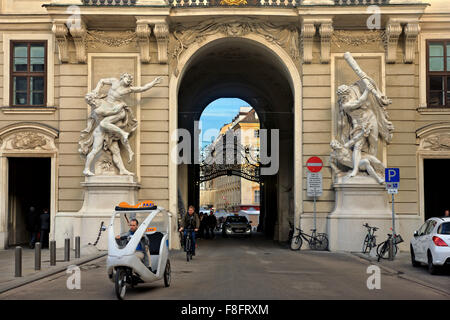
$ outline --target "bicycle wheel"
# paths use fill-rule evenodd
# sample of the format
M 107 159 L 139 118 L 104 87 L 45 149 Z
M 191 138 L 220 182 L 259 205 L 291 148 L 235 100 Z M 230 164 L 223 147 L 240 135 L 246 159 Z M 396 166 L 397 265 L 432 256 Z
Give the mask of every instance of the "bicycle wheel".
M 322 251 L 326 251 L 328 248 L 328 239 L 326 234 L 318 234 L 314 242 L 314 249 L 317 250 Z
M 190 259 L 191 241 L 190 237 L 187 237 L 185 245 L 186 255 L 187 262 L 189 262 Z
M 385 241 L 381 243 L 377 246 L 377 252 L 378 260 L 379 262 L 381 258 L 386 259 L 388 258 L 389 250 L 389 245 L 387 241 Z
M 300 249 L 302 245 L 302 241 L 303 241 L 300 235 L 293 237 L 291 241 L 290 248 L 295 251 Z
M 368 234 L 367 234 L 365 238 L 363 243 L 363 247 L 362 252 L 365 253 L 366 253 L 369 246 L 370 240 L 370 238 Z
M 127 288 L 126 270 L 122 268 L 118 268 L 115 275 L 115 291 L 116 295 L 119 300 L 124 300 Z

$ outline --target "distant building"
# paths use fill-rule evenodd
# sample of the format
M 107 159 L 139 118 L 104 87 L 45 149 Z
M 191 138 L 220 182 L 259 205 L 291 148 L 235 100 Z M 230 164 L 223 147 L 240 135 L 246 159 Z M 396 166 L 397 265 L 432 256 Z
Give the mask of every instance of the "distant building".
M 234 175 L 230 176 L 221 176 L 209 181 L 205 182 L 200 185 L 200 206 L 212 205 L 217 210 L 224 209 L 231 212 L 238 212 L 241 205 L 256 206 L 259 210 L 260 196 L 260 188 L 259 183 L 251 181 L 239 176 Z M 249 148 L 250 152 L 255 159 L 259 151 L 259 132 L 260 126 L 258 116 L 252 107 L 241 107 L 239 112 L 231 122 L 223 126 L 220 131 L 220 135 L 215 139 L 209 147 L 211 148 L 216 146 L 222 141 L 224 136 L 228 130 L 232 130 L 237 139 L 236 143 L 244 148 Z

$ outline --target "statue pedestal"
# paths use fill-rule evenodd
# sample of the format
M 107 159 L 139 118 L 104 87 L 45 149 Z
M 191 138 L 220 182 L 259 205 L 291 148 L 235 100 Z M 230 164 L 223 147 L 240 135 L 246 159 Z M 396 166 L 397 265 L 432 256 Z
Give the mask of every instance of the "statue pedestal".
M 115 208 L 119 203 L 124 201 L 135 205 L 138 201 L 138 192 L 140 185 L 135 180 L 134 176 L 117 175 L 113 176 L 98 175 L 85 177 L 85 182 L 80 183 L 85 189 L 83 207 L 76 213 L 58 213 L 56 219 L 56 225 L 61 231 L 56 238 L 58 248 L 64 246 L 64 238 L 71 238 L 71 247 L 74 247 L 74 238 L 79 235 L 82 248 L 88 244 L 96 242 L 102 220 L 105 226 L 109 225 L 112 214 Z M 103 231 L 100 239 L 96 247 L 100 250 L 107 250 L 107 231 Z
M 329 247 L 330 251 L 342 251 L 361 252 L 364 239 L 367 233 L 367 229 L 362 225 L 366 223 L 379 228 L 375 234 L 377 237 L 377 244 L 383 241 L 387 238 L 387 233 L 393 233 L 390 229 L 392 226 L 392 212 L 388 200 L 388 195 L 384 185 L 377 184 L 373 178 L 365 176 L 356 176 L 344 182 L 340 178 L 334 183 L 335 193 L 335 209 L 328 215 L 327 231 L 329 238 Z M 398 220 L 396 216 L 396 228 L 398 228 Z

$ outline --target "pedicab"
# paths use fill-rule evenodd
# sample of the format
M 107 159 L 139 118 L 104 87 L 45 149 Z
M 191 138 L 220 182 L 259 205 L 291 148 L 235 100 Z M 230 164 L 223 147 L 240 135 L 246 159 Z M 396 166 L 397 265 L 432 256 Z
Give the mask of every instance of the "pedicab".
M 153 202 L 146 201 L 134 206 L 121 202 L 112 215 L 108 229 L 108 244 L 107 273 L 110 280 L 115 283 L 115 292 L 118 299 L 124 299 L 127 289 L 132 288 L 140 283 L 149 283 L 164 279 L 164 286 L 169 288 L 171 280 L 171 272 L 169 254 L 170 218 L 171 214 L 161 207 L 155 206 Z M 148 245 L 144 250 L 144 258 L 143 260 L 135 254 L 138 245 L 143 237 L 146 237 L 148 241 L 144 240 Z M 129 224 L 132 219 L 138 220 L 138 227 L 133 235 L 127 235 L 129 228 Z M 120 226 L 120 232 L 115 233 L 115 226 Z M 116 235 L 120 235 L 122 239 L 116 239 Z

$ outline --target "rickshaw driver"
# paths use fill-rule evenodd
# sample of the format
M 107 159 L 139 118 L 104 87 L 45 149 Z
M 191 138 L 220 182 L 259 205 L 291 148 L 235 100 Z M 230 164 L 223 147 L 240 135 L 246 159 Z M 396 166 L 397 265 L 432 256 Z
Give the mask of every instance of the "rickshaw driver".
M 192 254 L 195 255 L 195 251 L 196 243 L 195 234 L 198 230 L 200 225 L 200 221 L 198 216 L 195 212 L 195 210 L 194 206 L 190 205 L 188 209 L 188 214 L 184 215 L 181 222 L 181 226 L 179 230 L 181 232 L 184 230 L 184 238 L 186 237 L 187 231 L 183 229 L 194 229 L 191 231 L 192 241 L 193 250 Z
M 150 256 L 149 249 L 149 242 L 148 238 L 144 235 L 141 239 L 136 248 L 135 255 L 142 261 L 143 261 L 145 266 L 151 270 Z M 137 219 L 131 219 L 129 223 L 130 230 L 123 236 L 117 235 L 115 239 L 121 241 L 121 245 L 126 245 L 129 241 L 136 231 L 139 223 Z

